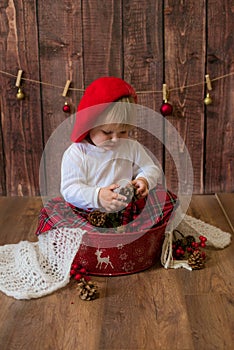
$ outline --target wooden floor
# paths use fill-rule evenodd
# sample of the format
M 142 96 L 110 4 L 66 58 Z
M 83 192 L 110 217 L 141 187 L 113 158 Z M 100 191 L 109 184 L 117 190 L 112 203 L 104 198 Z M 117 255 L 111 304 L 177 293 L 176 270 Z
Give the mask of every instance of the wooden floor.
M 122 277 L 92 277 L 93 281 L 97 282 L 100 293 L 100 298 L 90 302 L 80 300 L 77 294 L 76 288 L 73 283 L 51 295 L 38 299 L 26 301 L 19 301 L 0 293 L 0 350 L 48 350 L 158 350 L 176 349 L 185 350 L 211 350 L 234 349 L 234 244 L 223 250 L 210 250 L 206 268 L 200 271 L 174 270 L 166 270 L 158 265 L 144 272 Z M 38 213 L 41 206 L 41 198 L 0 198 L 0 244 L 16 243 L 22 240 L 36 240 L 33 234 L 37 224 Z M 219 227 L 223 230 L 233 233 L 234 219 L 234 194 L 221 194 L 219 195 L 194 196 L 189 209 L 189 214 Z

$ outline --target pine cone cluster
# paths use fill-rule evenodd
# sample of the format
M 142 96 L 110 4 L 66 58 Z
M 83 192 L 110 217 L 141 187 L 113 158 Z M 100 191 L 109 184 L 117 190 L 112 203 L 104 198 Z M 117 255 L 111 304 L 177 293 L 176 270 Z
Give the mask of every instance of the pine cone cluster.
M 174 230 L 174 235 L 178 234 L 180 234 L 181 238 L 177 238 L 174 236 L 174 241 L 172 247 L 172 251 L 173 259 L 180 260 L 187 260 L 189 265 L 195 270 L 196 269 L 201 269 L 205 267 L 205 265 L 206 253 L 200 249 L 206 247 L 206 243 L 207 239 L 205 236 L 201 235 L 199 237 L 199 242 L 196 242 L 195 238 L 191 235 L 185 237 L 180 231 L 176 230 Z
M 106 222 L 107 216 L 107 214 L 98 210 L 94 210 L 88 214 L 87 220 L 93 225 L 99 227 L 104 227 Z
M 79 282 L 77 286 L 78 290 L 79 296 L 82 300 L 86 300 L 88 301 L 96 299 L 98 296 L 97 286 L 91 281 L 90 280 L 88 281 L 83 278 L 79 281 Z
M 204 257 L 203 259 L 202 254 L 199 250 L 195 250 L 190 256 L 188 259 L 188 263 L 192 268 L 193 270 L 200 269 L 204 268 L 205 264 L 204 261 Z
M 188 258 L 191 254 L 194 249 L 193 246 L 195 242 L 195 238 L 192 236 L 191 235 L 184 237 L 184 236 L 180 239 L 176 239 L 173 243 L 173 256 L 177 259 L 183 260 Z

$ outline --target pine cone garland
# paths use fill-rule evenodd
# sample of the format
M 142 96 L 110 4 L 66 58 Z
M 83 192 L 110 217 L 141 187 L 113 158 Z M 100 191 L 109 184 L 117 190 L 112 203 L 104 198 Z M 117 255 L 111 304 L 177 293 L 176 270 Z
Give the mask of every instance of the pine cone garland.
M 96 299 L 98 296 L 97 287 L 92 281 L 88 281 L 83 278 L 82 278 L 78 284 L 78 290 L 79 296 L 82 300 L 86 300 L 88 301 Z
M 193 270 L 200 269 L 204 268 L 205 264 L 204 259 L 202 256 L 201 252 L 197 250 L 195 250 L 190 256 L 188 259 L 188 263 L 192 268 Z
M 97 210 L 95 210 L 89 213 L 87 218 L 90 223 L 95 226 L 100 227 L 104 227 L 104 226 L 106 222 L 106 215 L 108 215 L 104 212 L 101 212 Z

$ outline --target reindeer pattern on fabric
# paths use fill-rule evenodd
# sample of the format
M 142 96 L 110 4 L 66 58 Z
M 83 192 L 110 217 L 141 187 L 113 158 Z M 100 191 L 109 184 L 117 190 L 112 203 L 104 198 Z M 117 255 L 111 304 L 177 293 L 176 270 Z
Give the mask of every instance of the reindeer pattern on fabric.
M 104 263 L 106 264 L 105 269 L 106 269 L 109 264 L 114 270 L 114 268 L 110 260 L 110 257 L 109 256 L 105 257 L 101 257 L 101 256 L 103 252 L 102 250 L 97 249 L 95 253 L 96 257 L 97 255 L 97 260 L 98 262 L 96 266 L 96 268 L 102 269 L 100 268 L 102 268 L 102 264 Z

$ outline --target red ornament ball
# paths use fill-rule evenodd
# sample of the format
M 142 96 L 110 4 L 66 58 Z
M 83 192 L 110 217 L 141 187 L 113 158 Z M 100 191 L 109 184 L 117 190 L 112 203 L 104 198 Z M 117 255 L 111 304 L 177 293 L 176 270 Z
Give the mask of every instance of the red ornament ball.
M 66 102 L 63 107 L 63 112 L 68 113 L 72 112 L 71 111 L 70 107 Z
M 173 106 L 169 103 L 168 102 L 164 102 L 161 107 L 160 110 L 160 111 L 163 116 L 167 116 L 171 115 L 173 110 Z

